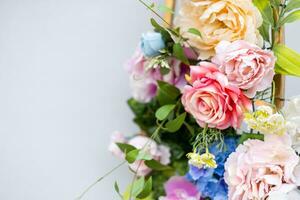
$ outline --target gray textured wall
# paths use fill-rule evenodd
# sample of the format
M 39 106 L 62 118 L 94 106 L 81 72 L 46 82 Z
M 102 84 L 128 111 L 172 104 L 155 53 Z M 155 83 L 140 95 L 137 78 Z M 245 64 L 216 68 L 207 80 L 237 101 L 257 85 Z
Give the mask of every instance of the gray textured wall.
M 150 14 L 135 0 L 106 1 L 101 0 L 0 0 L 0 200 L 72 200 L 87 185 L 118 163 L 106 150 L 110 134 L 115 130 L 119 130 L 129 134 L 137 130 L 131 121 L 132 115 L 126 105 L 125 101 L 130 95 L 126 73 L 123 69 L 122 64 L 132 53 L 137 44 L 140 34 L 150 28 L 148 21 Z M 114 180 L 120 180 L 122 188 L 130 178 L 125 167 L 98 185 L 84 199 L 116 200 L 113 190 L 113 184 Z M 300 32 L 299 23 L 288 27 L 287 36 L 287 41 L 289 45 L 300 52 Z M 300 94 L 300 79 L 290 78 L 288 82 L 287 91 L 288 95 Z

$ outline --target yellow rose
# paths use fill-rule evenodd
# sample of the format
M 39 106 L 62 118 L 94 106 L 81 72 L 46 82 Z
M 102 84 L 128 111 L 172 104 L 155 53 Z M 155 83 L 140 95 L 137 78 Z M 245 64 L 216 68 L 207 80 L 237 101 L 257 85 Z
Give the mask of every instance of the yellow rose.
M 199 54 L 199 58 L 204 59 L 209 58 L 215 54 L 215 48 L 219 42 L 224 40 L 228 41 L 245 40 L 251 43 L 261 46 L 262 44 L 262 38 L 259 33 L 258 29 L 262 23 L 262 17 L 258 9 L 254 5 L 251 0 L 183 0 L 178 16 L 175 21 L 175 24 L 181 28 L 181 31 L 184 37 L 188 38 L 190 45 L 196 48 Z M 191 28 L 196 28 L 202 33 L 202 37 L 186 32 Z

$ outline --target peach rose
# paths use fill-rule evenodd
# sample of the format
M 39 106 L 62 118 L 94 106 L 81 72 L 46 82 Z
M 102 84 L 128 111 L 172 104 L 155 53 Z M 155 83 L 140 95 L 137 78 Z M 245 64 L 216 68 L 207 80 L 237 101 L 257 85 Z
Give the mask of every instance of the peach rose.
M 179 15 L 175 20 L 175 24 L 180 27 L 184 37 L 188 38 L 190 44 L 198 49 L 199 57 L 202 59 L 207 59 L 215 54 L 215 48 L 218 43 L 223 40 L 230 41 L 241 40 L 245 40 L 251 43 L 262 45 L 262 38 L 259 33 L 258 29 L 262 23 L 262 17 L 257 8 L 253 5 L 252 0 L 183 0 Z M 187 32 L 191 28 L 195 28 L 201 32 L 202 37 Z
M 293 188 L 296 186 L 298 177 L 296 176 L 296 167 L 299 161 L 299 158 L 291 147 L 291 141 L 288 135 L 283 136 L 271 135 L 265 135 L 265 141 L 255 140 L 248 140 L 238 147 L 235 152 L 230 155 L 225 164 L 225 171 L 224 178 L 229 187 L 229 200 L 242 200 L 246 199 L 261 200 L 265 199 L 275 192 L 279 192 L 284 190 L 284 188 Z
M 185 110 L 194 116 L 200 126 L 204 127 L 207 123 L 209 127 L 221 129 L 225 129 L 231 126 L 235 128 L 239 127 L 243 118 L 243 112 L 246 110 L 251 109 L 251 105 L 250 101 L 242 92 L 239 88 L 229 85 L 226 76 L 220 72 L 217 66 L 208 62 L 202 62 L 197 66 L 191 66 L 190 79 L 191 86 L 187 85 L 184 89 L 182 98 L 182 102 L 185 108 Z
M 250 98 L 255 96 L 256 92 L 264 90 L 271 86 L 273 79 L 275 74 L 274 69 L 276 59 L 272 51 L 264 50 L 257 46 L 242 40 L 239 40 L 231 43 L 226 41 L 219 42 L 216 48 L 216 55 L 212 59 L 212 61 L 220 66 L 220 70 L 228 77 L 229 83 L 243 90 L 245 90 L 245 94 Z

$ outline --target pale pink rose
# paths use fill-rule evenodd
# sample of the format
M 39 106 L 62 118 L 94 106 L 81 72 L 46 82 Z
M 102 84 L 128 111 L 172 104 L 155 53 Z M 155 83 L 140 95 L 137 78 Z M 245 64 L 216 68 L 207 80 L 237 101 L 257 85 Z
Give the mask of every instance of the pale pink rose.
M 164 197 L 160 197 L 159 200 L 200 200 L 200 194 L 197 189 L 195 185 L 194 185 L 183 177 L 175 176 L 176 177 L 172 177 L 165 185 L 166 196 Z
M 150 138 L 143 136 L 136 136 L 128 141 L 128 144 L 132 145 L 138 149 L 140 149 L 144 148 L 144 151 L 148 154 L 155 160 L 160 161 L 160 163 L 166 165 L 170 163 L 170 156 L 171 156 L 169 147 L 162 145 L 158 145 L 155 141 Z M 152 170 L 145 165 L 144 161 L 138 161 L 130 165 L 130 168 L 134 171 L 138 170 L 137 171 L 137 175 L 140 176 L 145 176 L 149 174 Z
M 121 151 L 115 143 L 122 143 L 129 144 L 137 148 L 138 149 L 142 149 L 143 147 L 148 156 L 149 155 L 155 160 L 159 161 L 160 163 L 164 165 L 168 165 L 170 162 L 171 155 L 169 147 L 162 145 L 157 144 L 155 141 L 148 137 L 139 135 L 132 138 L 128 140 L 121 134 L 122 133 L 116 132 L 112 135 L 111 143 L 109 146 L 109 151 L 113 153 L 116 157 L 124 159 L 125 158 L 125 154 Z M 138 170 L 137 171 L 137 175 L 140 176 L 145 176 L 149 174 L 152 170 L 145 165 L 144 161 L 137 161 L 132 164 L 130 164 L 130 168 L 134 171 Z
M 216 55 L 212 58 L 212 62 L 213 62 L 220 66 L 220 71 L 226 75 L 230 84 L 235 86 L 245 91 L 245 94 L 250 98 L 255 96 L 256 92 L 264 90 L 271 86 L 275 72 L 274 73 L 274 68 L 276 59 L 272 51 L 264 50 L 257 46 L 248 42 L 241 40 L 239 40 L 231 43 L 227 41 L 223 41 L 218 44 L 216 48 Z
M 157 91 L 157 82 L 158 80 L 166 82 L 175 86 L 181 90 L 186 83 L 184 76 L 187 71 L 188 71 L 188 67 L 179 61 L 171 58 L 169 59 L 170 71 L 168 74 L 164 75 L 161 74 L 159 66 L 155 69 L 147 69 L 149 62 L 140 49 L 138 48 L 135 53 L 133 57 L 126 63 L 126 68 L 130 75 L 130 84 L 132 92 L 133 98 L 138 101 L 143 103 L 147 103 L 153 99 L 156 95 Z
M 268 198 L 269 195 L 277 191 L 283 192 L 284 190 L 289 191 L 285 188 L 293 188 L 295 185 L 298 177 L 295 176 L 295 170 L 299 160 L 299 158 L 291 147 L 291 140 L 288 135 L 283 136 L 271 135 L 265 135 L 265 141 L 255 140 L 247 140 L 243 145 L 239 145 L 235 152 L 230 155 L 225 164 L 225 171 L 224 178 L 229 187 L 229 200 L 240 200 L 253 199 L 262 200 Z
M 235 128 L 239 127 L 243 119 L 243 112 L 251 108 L 251 102 L 242 92 L 239 88 L 229 85 L 227 78 L 224 74 L 221 73 L 216 65 L 208 62 L 202 62 L 197 66 L 191 66 L 190 77 L 189 81 L 192 85 L 187 85 L 184 89 L 182 98 L 182 102 L 186 111 L 193 115 L 201 127 L 205 127 L 207 123 L 209 127 L 221 129 L 225 129 L 231 126 Z

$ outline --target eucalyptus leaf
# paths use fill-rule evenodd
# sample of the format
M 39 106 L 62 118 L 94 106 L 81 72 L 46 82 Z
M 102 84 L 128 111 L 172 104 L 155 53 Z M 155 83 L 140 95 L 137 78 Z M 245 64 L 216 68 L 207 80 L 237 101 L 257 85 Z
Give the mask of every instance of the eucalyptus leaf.
M 264 140 L 264 135 L 260 134 L 255 134 L 245 133 L 243 134 L 242 134 L 239 140 L 239 144 L 243 144 L 246 140 L 251 139 Z
M 143 199 L 151 195 L 152 189 L 152 177 L 151 177 L 145 182 L 143 190 L 141 191 L 137 197 L 138 198 Z
M 289 0 L 287 5 L 285 9 L 286 12 L 292 11 L 292 10 L 300 8 L 300 0 Z
M 201 32 L 197 29 L 193 28 L 190 28 L 188 31 L 188 32 L 200 37 L 202 37 L 202 36 Z
M 179 43 L 175 43 L 173 46 L 173 56 L 181 61 L 185 64 L 189 65 L 189 62 L 184 52 L 184 50 L 181 44 Z
M 175 106 L 174 104 L 169 104 L 171 105 L 165 105 L 161 107 L 157 110 L 155 114 L 157 119 L 163 121 L 161 120 L 165 120 L 171 112 L 172 111 L 174 110 Z
M 178 116 L 178 117 L 171 121 L 167 122 L 166 127 L 166 129 L 167 131 L 172 133 L 178 131 L 180 129 L 184 122 L 186 117 L 186 113 L 184 113 Z
M 153 159 L 154 160 L 145 161 L 145 165 L 154 170 L 159 171 L 169 170 L 172 168 L 166 165 L 164 165 L 157 161 Z
M 277 59 L 276 65 L 275 68 L 275 72 L 279 74 L 296 76 L 300 76 L 300 54 L 282 44 L 278 44 L 274 46 L 273 50 Z
M 300 10 L 297 10 L 293 12 L 288 14 L 280 23 L 281 26 L 285 24 L 286 23 L 291 23 L 296 21 L 300 19 Z
M 125 158 L 127 162 L 131 164 L 135 162 L 139 154 L 140 150 L 136 149 L 134 150 L 133 150 L 127 153 L 126 154 Z

